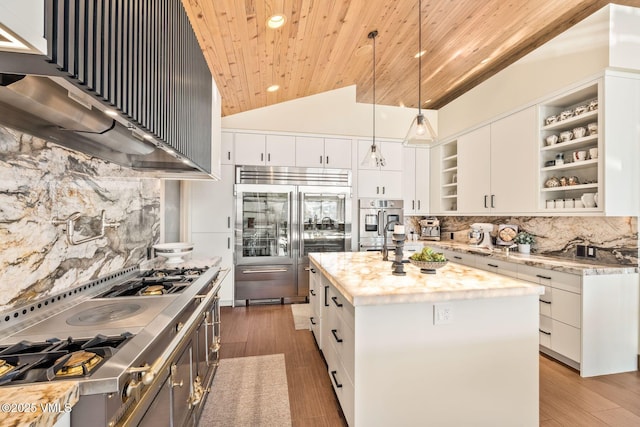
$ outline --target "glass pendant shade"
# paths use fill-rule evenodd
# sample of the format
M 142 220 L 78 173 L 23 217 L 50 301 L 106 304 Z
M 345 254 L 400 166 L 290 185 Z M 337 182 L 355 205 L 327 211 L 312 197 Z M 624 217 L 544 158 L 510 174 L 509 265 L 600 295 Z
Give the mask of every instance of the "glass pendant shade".
M 361 163 L 361 166 L 368 167 L 380 167 L 385 166 L 386 163 L 384 158 L 382 155 L 378 146 L 374 144 L 372 144 L 367 152 L 364 157 Z
M 421 93 L 422 73 L 421 60 L 423 55 L 421 53 L 418 57 L 418 113 L 412 121 L 409 129 L 403 143 L 405 145 L 429 145 L 436 141 L 436 133 L 428 120 L 421 111 L 422 102 L 421 99 Z M 419 48 L 418 52 L 422 53 L 422 34 L 421 13 L 422 9 L 421 4 L 421 0 L 418 1 L 419 18 L 418 26 L 419 30 L 418 34 L 419 44 Z
M 421 112 L 415 116 L 411 124 L 408 132 L 403 142 L 404 145 L 427 145 L 436 141 L 436 133 L 428 120 Z

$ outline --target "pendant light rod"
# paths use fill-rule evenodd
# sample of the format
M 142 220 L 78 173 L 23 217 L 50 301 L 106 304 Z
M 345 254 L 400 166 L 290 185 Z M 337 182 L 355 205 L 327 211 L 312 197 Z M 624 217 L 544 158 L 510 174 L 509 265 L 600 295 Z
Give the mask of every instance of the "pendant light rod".
M 376 86 L 375 88 L 376 74 L 376 44 L 375 39 L 378 34 L 378 30 L 373 30 L 368 34 L 368 38 L 373 40 L 373 128 L 372 145 L 375 146 L 375 132 L 376 124 L 375 103 L 376 97 L 375 92 Z
M 419 18 L 418 22 L 419 26 L 419 53 L 418 51 L 419 59 L 419 82 L 418 93 L 419 97 L 418 102 L 418 115 L 422 114 L 421 113 L 421 87 L 422 83 L 421 74 L 421 60 L 423 55 L 421 45 L 422 47 L 422 31 L 421 14 L 422 10 L 421 5 L 421 0 L 418 0 L 419 8 Z

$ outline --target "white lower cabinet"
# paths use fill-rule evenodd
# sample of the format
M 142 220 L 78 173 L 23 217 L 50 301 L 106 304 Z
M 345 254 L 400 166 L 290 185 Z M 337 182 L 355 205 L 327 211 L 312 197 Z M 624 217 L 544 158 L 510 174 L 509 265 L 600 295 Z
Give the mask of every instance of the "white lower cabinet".
M 322 344 L 321 317 L 321 309 L 324 299 L 324 290 L 321 281 L 321 274 L 318 272 L 316 267 L 310 266 L 309 273 L 309 293 L 310 315 L 310 327 L 319 348 L 322 350 L 323 346 Z
M 585 377 L 637 370 L 639 293 L 638 288 L 638 274 L 606 274 L 580 275 L 517 264 L 517 277 L 521 279 L 545 286 L 545 293 L 539 297 L 540 317 L 539 334 L 541 351 L 579 370 L 582 377 Z

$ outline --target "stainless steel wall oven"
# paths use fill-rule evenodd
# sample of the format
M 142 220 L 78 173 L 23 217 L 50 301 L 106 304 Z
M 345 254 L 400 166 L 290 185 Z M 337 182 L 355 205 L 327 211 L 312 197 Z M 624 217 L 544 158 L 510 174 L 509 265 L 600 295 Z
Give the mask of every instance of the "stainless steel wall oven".
M 239 302 L 261 299 L 307 298 L 308 290 L 308 252 L 351 251 L 351 171 L 326 169 L 258 167 L 238 166 L 236 170 L 235 195 L 236 199 L 235 300 Z
M 385 226 L 392 221 L 403 222 L 403 200 L 393 200 L 366 198 L 361 198 L 359 202 L 359 251 L 377 251 L 382 250 L 384 243 Z M 392 247 L 391 233 L 394 229 L 394 224 L 391 224 L 387 231 L 387 246 Z

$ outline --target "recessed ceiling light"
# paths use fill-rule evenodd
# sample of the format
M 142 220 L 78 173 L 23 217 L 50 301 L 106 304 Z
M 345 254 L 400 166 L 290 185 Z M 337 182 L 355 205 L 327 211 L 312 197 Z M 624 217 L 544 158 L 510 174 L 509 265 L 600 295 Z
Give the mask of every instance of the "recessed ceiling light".
M 108 109 L 104 111 L 105 113 L 106 114 L 112 117 L 117 117 L 118 115 L 118 113 L 114 110 Z
M 424 50 L 419 52 L 414 55 L 414 58 L 418 58 L 422 56 L 427 52 L 425 51 Z
M 274 92 L 278 90 L 279 90 L 279 85 L 275 84 L 270 86 L 267 89 L 268 92 Z
M 432 101 L 432 99 L 426 99 L 428 100 L 424 101 L 424 104 L 426 104 Z
M 366 55 L 370 55 L 369 54 L 372 50 L 372 45 L 368 44 L 366 45 L 364 45 L 357 48 L 355 52 L 355 56 L 358 57 Z
M 282 27 L 286 22 L 286 16 L 282 14 L 275 14 L 271 16 L 270 16 L 267 21 L 267 26 L 272 29 L 276 29 Z

